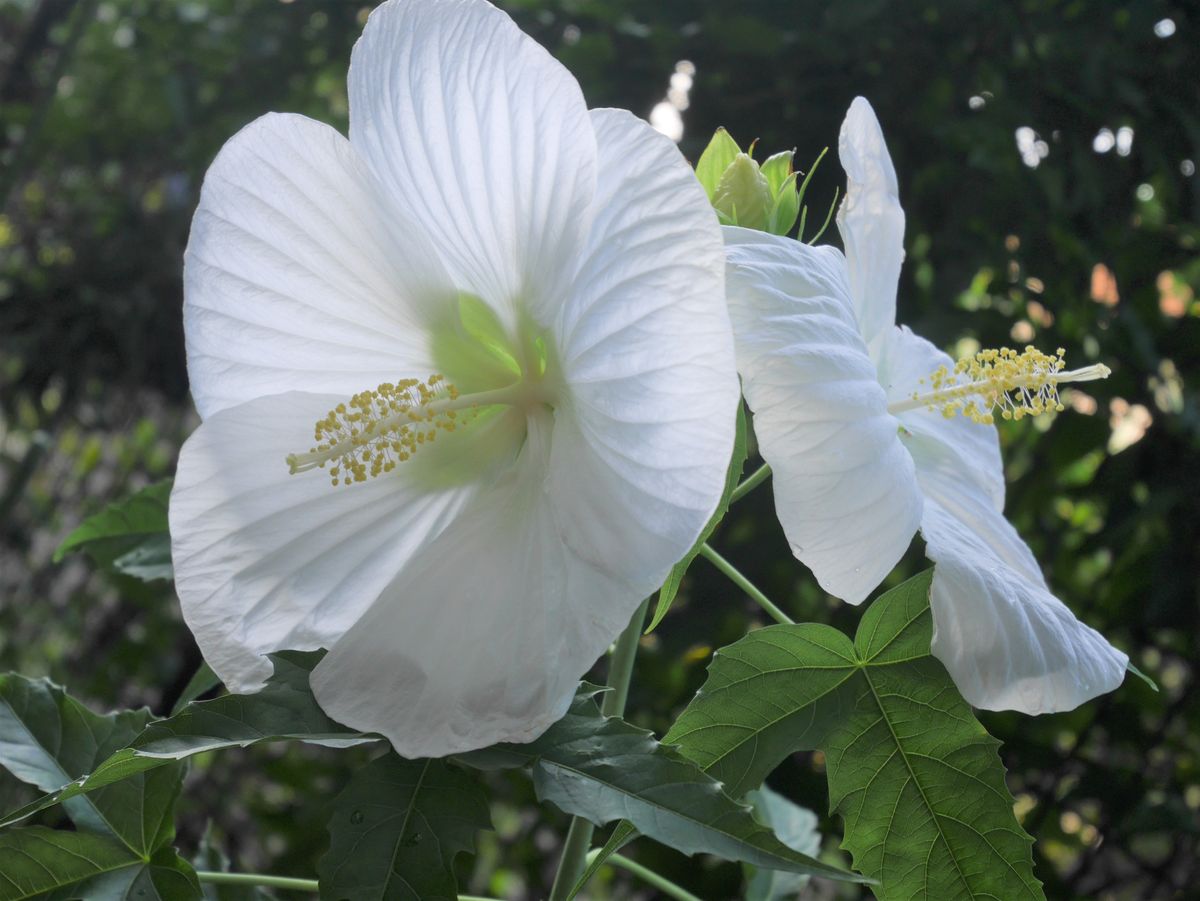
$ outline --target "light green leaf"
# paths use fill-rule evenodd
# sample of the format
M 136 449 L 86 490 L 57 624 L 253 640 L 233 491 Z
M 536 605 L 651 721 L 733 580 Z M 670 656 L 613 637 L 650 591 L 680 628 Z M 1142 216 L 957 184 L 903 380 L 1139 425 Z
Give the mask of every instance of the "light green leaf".
M 703 186 L 711 203 L 715 196 L 722 177 L 728 167 L 741 151 L 736 143 L 724 128 L 718 128 L 696 164 L 696 176 Z
M 740 481 L 747 456 L 747 424 L 744 404 L 739 403 L 737 414 L 734 445 L 722 496 L 716 509 L 693 546 L 688 552 L 672 569 L 660 590 L 650 624 L 645 630 L 647 634 L 657 627 L 669 610 L 680 588 L 684 575 L 704 544 L 711 536 L 726 514 L 734 491 Z
M 552 802 L 566 812 L 599 824 L 625 819 L 644 834 L 686 854 L 709 853 L 766 867 L 852 880 L 858 877 L 790 849 L 751 816 L 749 808 L 735 801 L 723 792 L 721 786 L 673 750 L 656 741 L 652 734 L 615 717 L 603 717 L 594 699 L 599 690 L 584 684 L 565 717 L 532 743 L 502 745 L 457 757 L 461 762 L 485 768 L 531 766 L 538 799 Z
M 357 773 L 335 801 L 330 824 L 330 848 L 318 865 L 321 898 L 338 900 L 352 897 L 356 901 L 456 901 L 458 896 L 453 867 L 455 857 L 461 852 L 474 853 L 475 833 L 492 828 L 487 797 L 481 785 L 458 768 L 441 760 L 406 760 L 390 752 Z
M 880 596 L 864 615 L 853 643 L 837 630 L 821 625 L 774 626 L 758 630 L 715 654 L 706 683 L 664 739 L 739 794 L 756 787 L 789 753 L 818 748 L 825 752 L 831 806 L 845 821 L 844 847 L 852 853 L 857 868 L 882 882 L 874 891 L 880 899 L 1000 898 L 1025 899 L 1044 897 L 1032 869 L 1031 840 L 1016 821 L 995 741 L 983 729 L 939 662 L 929 652 L 932 627 L 928 603 L 931 570 Z
M 328 718 L 318 706 L 309 688 L 308 677 L 324 652 L 285 652 L 270 655 L 276 670 L 262 691 L 248 695 L 226 695 L 209 701 L 193 702 L 171 718 L 150 723 L 145 729 L 115 745 L 118 749 L 92 769 L 74 770 L 90 774 L 67 784 L 61 780 L 56 791 L 5 817 L 0 826 L 12 824 L 54 804 L 70 801 L 202 752 L 283 740 L 297 740 L 344 746 L 377 739 L 344 727 Z
M 765 786 L 748 793 L 747 799 L 751 804 L 758 819 L 771 828 L 783 843 L 802 853 L 815 857 L 820 853 L 821 839 L 818 829 L 818 819 L 812 811 L 798 805 Z M 807 886 L 810 876 L 756 868 L 747 866 L 748 877 L 745 901 L 783 901 L 795 898 Z
M 9 674 L 0 677 L 0 764 L 17 778 L 44 791 L 55 790 L 91 770 L 139 734 L 150 719 L 149 711 L 126 711 L 101 716 L 93 713 L 51 682 Z M 124 843 L 134 855 L 147 856 L 170 841 L 174 833 L 170 814 L 182 780 L 182 768 L 178 766 L 119 785 L 110 786 L 90 797 L 76 797 L 65 809 L 79 828 L 110 835 Z
M 778 152 L 769 157 L 761 166 L 761 171 L 767 182 L 770 191 L 773 196 L 778 195 L 793 172 L 793 164 L 794 150 Z

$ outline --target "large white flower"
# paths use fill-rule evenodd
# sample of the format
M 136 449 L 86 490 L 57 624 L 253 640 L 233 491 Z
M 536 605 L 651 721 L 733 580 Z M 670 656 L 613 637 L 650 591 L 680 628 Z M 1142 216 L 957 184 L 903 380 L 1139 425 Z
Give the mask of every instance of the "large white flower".
M 1056 384 L 1105 375 L 1103 366 L 1065 372 L 1060 354 L 984 352 L 958 366 L 945 354 L 895 321 L 896 290 L 903 257 L 904 222 L 895 173 L 874 111 L 861 97 L 850 108 L 840 135 L 839 153 L 849 184 L 838 218 L 846 253 L 742 229 L 726 228 L 728 293 L 740 371 L 763 457 L 771 466 L 777 512 L 794 552 L 829 593 L 859 604 L 901 558 L 919 525 L 935 568 L 930 599 L 934 621 L 933 653 L 945 664 L 965 698 L 976 707 L 1037 713 L 1066 710 L 1121 684 L 1128 660 L 1052 595 L 1031 552 L 1002 514 L 1005 488 L 994 415 L 1017 419 L 1057 406 Z
M 405 756 L 430 756 L 535 737 L 564 712 L 577 681 L 696 539 L 719 499 L 731 450 L 738 389 L 724 289 L 722 237 L 703 191 L 673 144 L 626 111 L 587 110 L 576 80 L 505 15 L 482 0 L 404 0 L 375 9 L 353 53 L 349 76 L 350 138 L 304 117 L 269 114 L 228 141 L 207 174 L 186 255 L 184 311 L 191 389 L 203 423 L 183 448 L 170 510 L 174 562 L 184 613 L 208 661 L 231 689 L 253 690 L 271 670 L 265 654 L 282 648 L 330 648 L 312 677 L 316 697 L 331 716 L 351 726 L 382 733 Z

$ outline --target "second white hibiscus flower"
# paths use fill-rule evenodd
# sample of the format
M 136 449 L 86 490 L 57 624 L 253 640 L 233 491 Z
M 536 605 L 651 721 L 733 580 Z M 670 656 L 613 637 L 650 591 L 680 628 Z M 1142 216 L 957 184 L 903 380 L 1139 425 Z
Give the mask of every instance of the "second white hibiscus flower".
M 976 707 L 1037 713 L 1066 710 L 1121 684 L 1129 659 L 1076 617 L 1050 591 L 1030 550 L 1003 516 L 1005 486 L 994 416 L 1020 418 L 1056 406 L 1056 384 L 1103 376 L 1103 366 L 1065 372 L 1060 354 L 987 352 L 960 364 L 895 321 L 896 291 L 903 255 L 904 220 L 894 170 L 878 123 L 867 101 L 856 99 L 843 126 L 839 150 L 849 183 L 838 221 L 846 252 L 737 228 L 726 228 L 729 300 L 743 385 L 763 457 L 772 468 L 777 512 L 794 552 L 831 594 L 859 604 L 895 566 L 919 526 L 935 568 L 931 594 L 934 654 L 945 664 L 965 698 Z

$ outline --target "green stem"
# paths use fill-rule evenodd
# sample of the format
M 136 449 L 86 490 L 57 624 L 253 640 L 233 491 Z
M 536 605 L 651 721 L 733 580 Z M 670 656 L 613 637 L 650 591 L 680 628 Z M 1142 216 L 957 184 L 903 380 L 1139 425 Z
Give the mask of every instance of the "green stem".
M 608 679 L 606 683 L 610 690 L 603 695 L 601 705 L 602 714 L 610 717 L 623 715 L 627 701 L 632 672 L 650 599 L 646 598 L 635 613 L 629 624 L 618 638 L 610 660 Z
M 764 463 L 752 474 L 736 486 L 730 497 L 730 504 L 735 503 L 748 494 L 764 481 L 771 475 L 771 470 L 769 464 Z
M 251 873 L 233 873 L 210 871 L 197 871 L 197 876 L 200 882 L 218 885 L 247 886 L 259 886 L 314 893 L 319 892 L 319 882 L 315 880 Z M 487 897 L 467 895 L 458 895 L 458 901 L 498 901 Z
M 773 618 L 780 624 L 794 624 L 794 620 L 767 598 L 764 594 L 727 560 L 706 543 L 701 546 L 699 554 L 708 560 L 733 582 L 744 591 Z
M 607 684 L 610 690 L 602 697 L 601 710 L 605 716 L 619 716 L 624 712 L 634 663 L 650 599 L 646 598 L 638 608 L 628 625 L 618 638 L 610 660 Z M 584 868 L 594 829 L 592 822 L 580 817 L 572 817 L 555 878 L 548 901 L 565 901 Z
M 645 882 L 678 901 L 703 901 L 701 899 L 657 873 L 634 861 L 619 854 L 613 853 L 607 859 L 606 863 L 625 869 Z M 586 863 L 590 866 L 596 857 L 600 854 L 602 849 L 596 849 L 588 854 Z
M 218 885 L 249 886 L 260 886 L 315 893 L 319 890 L 318 880 L 295 878 L 253 873 L 232 873 L 208 871 L 197 871 L 197 876 L 200 882 Z

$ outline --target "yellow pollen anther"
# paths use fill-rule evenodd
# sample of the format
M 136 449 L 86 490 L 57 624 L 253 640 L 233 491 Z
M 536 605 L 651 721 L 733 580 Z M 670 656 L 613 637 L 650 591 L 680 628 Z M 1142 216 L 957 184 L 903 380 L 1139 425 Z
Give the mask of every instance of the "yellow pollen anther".
M 452 432 L 468 424 L 481 408 L 501 404 L 525 405 L 541 402 L 541 395 L 518 382 L 507 387 L 464 396 L 440 374 L 434 374 L 424 381 L 405 379 L 395 383 L 383 383 L 375 389 L 358 393 L 346 403 L 340 403 L 314 425 L 315 444 L 307 453 L 289 454 L 286 459 L 291 475 L 334 464 L 328 471 L 333 485 L 351 485 L 392 471 L 397 463 L 406 461 L 422 446 L 433 444 L 439 431 Z
M 1064 349 L 1058 348 L 1055 355 L 1046 354 L 1028 345 L 1021 353 L 1010 348 L 988 349 L 959 360 L 953 367 L 941 366 L 929 377 L 930 391 L 912 393 L 910 399 L 890 404 L 889 412 L 896 413 L 922 408 L 941 413 L 946 419 L 961 415 L 977 423 L 993 424 L 996 411 L 1004 420 L 1018 420 L 1053 410 L 1061 412 L 1065 409 L 1058 396 L 1059 384 L 1107 378 L 1111 371 L 1101 363 L 1075 370 L 1065 371 Z
M 375 389 L 361 392 L 346 403 L 339 403 L 314 426 L 315 445 L 306 453 L 288 455 L 286 460 L 292 475 L 335 463 L 328 469 L 332 484 L 350 485 L 393 470 L 396 464 L 410 458 L 419 445 L 431 442 L 439 429 L 453 430 L 459 421 L 456 408 L 477 408 L 482 397 L 459 402 L 459 392 L 436 373 L 424 382 L 414 379 L 382 384 Z

